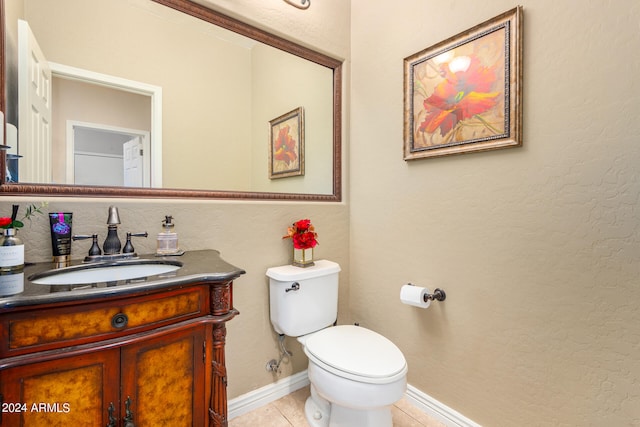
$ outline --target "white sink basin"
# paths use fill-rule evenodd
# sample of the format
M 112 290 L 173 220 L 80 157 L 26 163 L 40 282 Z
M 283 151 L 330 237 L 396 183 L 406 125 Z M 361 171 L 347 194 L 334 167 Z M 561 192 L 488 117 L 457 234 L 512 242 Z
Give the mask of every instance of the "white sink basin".
M 105 263 L 87 264 L 51 270 L 30 276 L 29 279 L 32 283 L 44 285 L 72 285 L 110 282 L 144 278 L 150 276 L 165 274 L 173 272 L 181 268 L 182 263 L 178 261 L 162 260 L 130 260 L 111 263 Z

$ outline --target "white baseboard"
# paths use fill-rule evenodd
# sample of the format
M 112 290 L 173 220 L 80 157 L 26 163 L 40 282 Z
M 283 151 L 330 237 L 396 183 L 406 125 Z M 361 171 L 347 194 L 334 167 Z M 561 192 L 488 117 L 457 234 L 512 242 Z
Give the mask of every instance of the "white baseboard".
M 309 385 L 309 381 L 306 370 L 232 399 L 228 403 L 228 416 L 229 420 L 270 403 L 299 389 Z M 450 427 L 481 427 L 481 426 L 414 387 L 408 384 L 405 397 L 408 402 L 435 419 Z
M 408 384 L 405 397 L 408 402 L 435 419 L 450 427 L 481 427 L 481 426 L 449 407 L 414 387 Z
M 306 370 L 303 371 L 242 395 L 228 401 L 228 418 L 229 420 L 270 403 L 299 389 L 309 385 L 309 381 Z

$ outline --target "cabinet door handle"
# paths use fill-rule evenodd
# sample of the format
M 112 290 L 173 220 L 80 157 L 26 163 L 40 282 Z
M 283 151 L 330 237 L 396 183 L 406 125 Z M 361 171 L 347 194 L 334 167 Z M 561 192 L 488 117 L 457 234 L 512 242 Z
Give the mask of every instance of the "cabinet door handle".
M 111 323 L 114 328 L 119 328 L 117 329 L 123 328 L 127 325 L 128 321 L 128 317 L 126 314 L 122 313 L 118 313 L 112 317 Z
M 124 423 L 125 421 L 124 427 L 135 427 L 135 425 L 133 422 L 133 413 L 131 410 L 131 400 L 130 396 L 128 396 L 125 402 L 125 414 Z
M 115 408 L 113 402 L 110 402 L 108 409 L 108 419 L 109 423 L 105 426 L 108 427 L 116 427 L 116 424 L 117 420 L 114 416 Z

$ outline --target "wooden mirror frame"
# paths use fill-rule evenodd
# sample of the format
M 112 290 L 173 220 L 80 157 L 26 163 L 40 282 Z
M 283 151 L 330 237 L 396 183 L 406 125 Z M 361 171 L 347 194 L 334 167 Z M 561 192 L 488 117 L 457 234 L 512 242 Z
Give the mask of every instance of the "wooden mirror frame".
M 330 57 L 240 21 L 188 0 L 150 0 L 192 16 L 313 62 L 333 70 L 333 194 L 278 193 L 211 190 L 203 190 L 90 186 L 6 183 L 6 151 L 2 150 L 0 157 L 0 195 L 28 196 L 32 195 L 74 197 L 158 198 L 214 199 L 316 201 L 341 202 L 342 195 L 342 61 Z M 2 91 L 0 98 L 0 111 L 6 111 L 5 16 L 4 0 L 0 0 L 0 59 L 3 63 L 0 67 L 0 87 Z M 3 133 L 6 128 L 3 123 Z

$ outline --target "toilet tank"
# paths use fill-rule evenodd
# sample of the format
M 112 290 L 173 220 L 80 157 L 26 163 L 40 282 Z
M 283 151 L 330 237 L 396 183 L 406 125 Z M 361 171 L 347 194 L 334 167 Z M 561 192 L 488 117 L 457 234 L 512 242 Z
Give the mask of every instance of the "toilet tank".
M 325 260 L 316 261 L 314 266 L 303 268 L 290 265 L 269 268 L 266 273 L 270 280 L 270 315 L 271 321 L 277 333 L 289 336 L 296 337 L 317 331 L 333 324 L 337 319 L 338 296 L 338 279 L 340 267 L 337 263 Z

